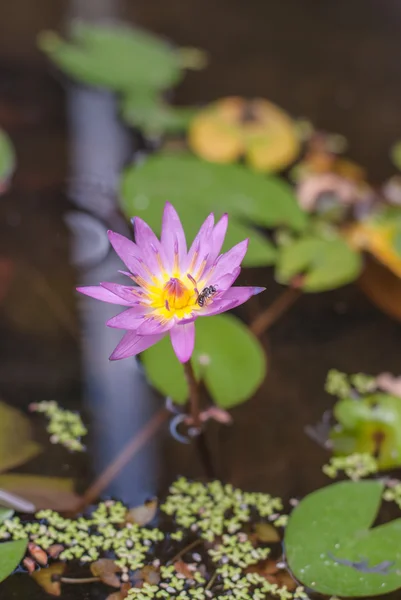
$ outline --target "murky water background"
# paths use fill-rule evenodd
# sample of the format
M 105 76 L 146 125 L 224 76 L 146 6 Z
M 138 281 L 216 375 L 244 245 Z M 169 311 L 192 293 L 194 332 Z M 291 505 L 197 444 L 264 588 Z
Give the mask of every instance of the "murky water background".
M 137 140 L 122 130 L 116 120 L 113 99 L 110 95 L 72 86 L 50 68 L 34 48 L 35 34 L 44 27 L 61 27 L 67 14 L 93 13 L 95 2 L 14 1 L 0 6 L 0 125 L 9 132 L 17 149 L 17 171 L 10 191 L 0 198 L 0 399 L 23 409 L 34 400 L 56 399 L 63 407 L 80 410 L 90 425 L 89 453 L 69 456 L 63 449 L 49 445 L 41 427 L 36 434 L 48 450 L 19 471 L 76 478 L 79 491 L 84 490 L 142 425 L 161 407 L 164 400 L 148 389 L 134 359 L 110 364 L 107 358 L 121 333 L 103 326 L 117 308 L 75 295 L 74 286 L 115 279 L 117 261 L 104 244 L 104 230 L 110 227 L 125 234 L 127 226 L 115 208 L 116 173 L 138 147 Z M 120 4 L 122 16 L 185 45 L 196 45 L 210 51 L 211 65 L 206 71 L 188 75 L 176 96 L 178 103 L 202 103 L 232 93 L 267 96 L 297 116 L 305 116 L 324 129 L 345 134 L 350 140 L 350 156 L 368 168 L 375 182 L 392 173 L 386 152 L 401 130 L 401 34 L 401 8 L 396 0 L 313 1 L 243 0 L 171 0 L 162 4 L 139 0 Z M 304 434 L 305 425 L 317 422 L 332 402 L 322 389 L 327 371 L 331 367 L 350 372 L 401 372 L 401 326 L 378 311 L 365 297 L 356 284 L 330 293 L 305 296 L 263 337 L 270 363 L 268 379 L 252 400 L 233 411 L 234 425 L 228 428 L 211 424 L 207 433 L 212 448 L 216 475 L 239 486 L 289 497 L 304 495 L 327 481 L 320 471 L 327 454 Z M 205 475 L 193 446 L 179 446 L 164 428 L 120 474 L 107 492 L 133 504 L 163 491 L 179 473 L 193 478 Z M 247 322 L 281 292 L 269 269 L 243 271 L 240 284 L 267 285 L 267 291 L 237 312 Z M 18 575 L 1 584 L 0 598 L 42 598 L 46 597 L 27 576 Z M 104 588 L 64 586 L 63 599 L 104 598 Z M 99 2 L 95 7 L 99 13 L 118 8 L 118 2 Z

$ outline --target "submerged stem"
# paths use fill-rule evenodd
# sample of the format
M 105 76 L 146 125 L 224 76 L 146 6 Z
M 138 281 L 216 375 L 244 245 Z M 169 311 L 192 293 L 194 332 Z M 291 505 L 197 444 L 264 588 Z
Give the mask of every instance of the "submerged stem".
M 167 419 L 169 415 L 168 410 L 161 409 L 148 421 L 140 431 L 136 433 L 120 453 L 101 474 L 87 490 L 84 494 L 74 512 L 80 512 L 98 498 L 103 490 L 109 485 L 118 474 L 133 457 L 149 440 L 158 430 Z
M 261 313 L 256 318 L 250 325 L 250 329 L 255 335 L 259 337 L 284 314 L 295 302 L 301 295 L 302 291 L 289 287 L 271 304 Z
M 185 376 L 188 384 L 189 392 L 190 411 L 192 419 L 193 426 L 197 433 L 196 442 L 200 458 L 204 469 L 208 477 L 212 478 L 216 477 L 211 454 L 203 429 L 202 431 L 202 421 L 200 415 L 200 389 L 193 370 L 192 363 L 189 361 L 183 364 Z
M 173 564 L 179 560 L 182 556 L 194 548 L 202 543 L 202 539 L 196 539 L 181 550 L 170 560 L 168 564 Z
M 183 364 L 186 379 L 188 384 L 189 391 L 189 395 L 190 409 L 194 427 L 200 431 L 202 424 L 200 417 L 199 387 L 197 382 L 195 376 L 191 361 L 189 361 Z

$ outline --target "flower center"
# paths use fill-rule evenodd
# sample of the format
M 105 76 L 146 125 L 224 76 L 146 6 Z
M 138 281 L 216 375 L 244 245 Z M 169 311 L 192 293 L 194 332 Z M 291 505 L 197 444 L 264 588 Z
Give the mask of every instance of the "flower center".
M 163 300 L 167 308 L 171 310 L 177 309 L 181 309 L 187 307 L 190 303 L 193 304 L 191 301 L 193 294 L 182 282 L 180 279 L 173 277 L 165 284 L 163 291 Z

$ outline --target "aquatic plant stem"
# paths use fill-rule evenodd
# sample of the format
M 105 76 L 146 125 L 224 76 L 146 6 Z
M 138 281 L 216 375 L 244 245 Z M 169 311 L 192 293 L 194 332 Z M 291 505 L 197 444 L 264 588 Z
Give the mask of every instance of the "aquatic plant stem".
M 179 560 L 182 556 L 202 543 L 202 539 L 196 539 L 181 550 L 170 560 L 168 564 L 173 564 Z
M 300 290 L 289 287 L 277 298 L 261 313 L 260 313 L 250 325 L 250 329 L 258 338 L 277 321 L 296 301 L 302 294 Z
M 187 381 L 189 392 L 190 411 L 193 422 L 193 425 L 196 429 L 201 430 L 202 424 L 200 417 L 199 387 L 197 382 L 195 376 L 191 361 L 189 361 L 183 364 L 185 376 Z
M 154 415 L 138 433 L 137 432 L 115 459 L 101 474 L 87 490 L 82 497 L 74 512 L 79 513 L 87 506 L 93 503 L 133 457 L 149 440 L 158 430 L 169 417 L 169 412 L 163 408 Z
M 205 589 L 205 591 L 210 590 L 210 589 L 213 585 L 217 577 L 217 571 L 215 571 L 212 576 L 207 585 Z
M 77 578 L 61 577 L 57 580 L 62 583 L 67 584 L 84 584 L 95 583 L 100 581 L 99 577 Z
M 196 441 L 200 458 L 207 477 L 211 478 L 215 478 L 215 472 L 211 455 L 204 432 L 202 429 L 203 425 L 200 415 L 200 389 L 193 370 L 192 363 L 189 361 L 183 364 L 185 376 L 187 381 L 189 392 L 190 411 L 192 419 L 192 427 L 197 431 Z

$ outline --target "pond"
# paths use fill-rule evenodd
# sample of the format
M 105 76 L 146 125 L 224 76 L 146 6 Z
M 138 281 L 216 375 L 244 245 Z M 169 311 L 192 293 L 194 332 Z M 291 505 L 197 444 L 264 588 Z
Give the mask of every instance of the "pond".
M 165 409 L 165 398 L 146 383 L 144 364 L 133 357 L 111 363 L 108 359 L 122 333 L 103 324 L 117 313 L 117 307 L 76 294 L 75 288 L 110 281 L 123 283 L 122 264 L 107 242 L 108 228 L 130 237 L 131 229 L 116 200 L 119 175 L 124 166 L 153 152 L 158 145 L 125 128 L 117 116 L 116 97 L 110 92 L 70 81 L 34 50 L 34 34 L 50 25 L 56 29 L 70 15 L 91 17 L 87 3 L 74 2 L 64 11 L 43 0 L 38 3 L 37 15 L 21 0 L 13 8 L 0 8 L 1 22 L 9 22 L 10 35 L 1 42 L 0 126 L 7 131 L 16 149 L 16 169 L 8 190 L 0 197 L 0 361 L 1 401 L 29 415 L 34 440 L 43 450 L 30 460 L 15 460 L 11 472 L 74 480 L 76 494 L 84 495 L 131 441 L 141 439 L 135 451 L 116 467 L 106 486 L 100 485 L 101 497 L 118 499 L 132 508 L 157 496 L 164 499 L 171 484 L 180 476 L 199 481 L 217 479 L 249 492 L 261 492 L 281 497 L 285 505 L 331 483 L 321 470 L 331 453 L 307 433 L 335 403 L 324 390 L 327 373 L 332 367 L 346 373 L 400 373 L 401 325 L 370 301 L 358 281 L 323 293 L 304 293 L 259 336 L 267 359 L 267 376 L 249 400 L 231 409 L 231 425 L 209 420 L 201 442 L 180 443 L 168 427 L 174 415 Z M 141 1 L 134 3 L 100 3 L 95 16 L 120 16 L 187 46 L 192 44 L 207 49 L 211 60 L 208 69 L 188 75 L 174 97 L 180 105 L 204 104 L 223 96 L 266 96 L 293 114 L 303 116 L 325 130 L 343 133 L 349 140 L 352 158 L 368 169 L 372 182 L 382 181 L 392 173 L 387 151 L 401 130 L 399 57 L 398 4 L 387 0 L 377 7 L 377 3 L 355 0 L 351 7 L 341 3 L 285 2 L 186 2 L 170 1 L 170 10 Z M 28 412 L 30 404 L 53 399 L 62 407 L 80 414 L 88 430 L 85 452 L 71 452 L 49 440 L 45 416 Z M 264 286 L 267 290 L 234 310 L 235 316 L 248 325 L 283 294 L 283 286 L 276 282 L 273 267 L 244 268 L 237 283 L 242 286 Z M 19 572 L 0 583 L 0 598 L 50 598 L 26 572 Z M 62 587 L 62 598 L 81 600 L 108 597 L 103 585 L 73 585 Z M 36 496 L 47 498 L 47 490 L 36 490 Z M 9 435 L 17 455 L 19 441 Z M 56 501 L 66 501 L 59 489 Z

